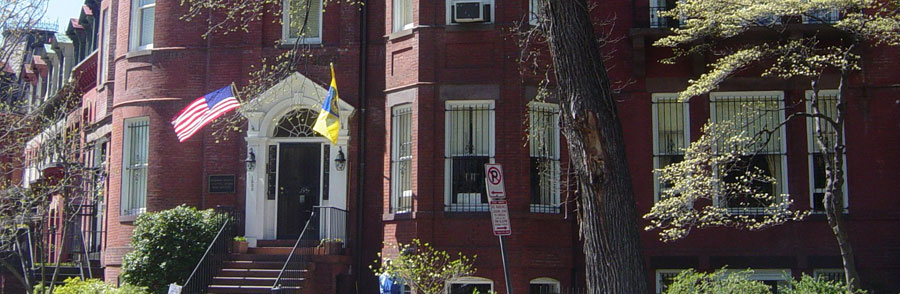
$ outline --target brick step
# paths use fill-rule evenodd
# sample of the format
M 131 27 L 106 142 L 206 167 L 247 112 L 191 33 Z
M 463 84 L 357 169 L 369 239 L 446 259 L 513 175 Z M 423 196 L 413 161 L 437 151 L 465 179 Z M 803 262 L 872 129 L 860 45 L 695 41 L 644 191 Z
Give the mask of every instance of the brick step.
M 270 277 L 274 278 L 278 276 L 280 269 L 226 269 L 221 270 L 218 274 L 218 276 L 227 277 Z
M 242 254 L 234 253 L 229 256 L 227 260 L 234 261 L 278 261 L 283 262 L 287 260 L 288 256 L 287 254 L 252 254 L 248 253 L 246 254 Z
M 277 278 L 277 277 L 220 277 L 218 276 L 213 278 L 212 285 L 227 285 L 238 286 L 242 285 L 251 286 L 272 286 Z
M 271 285 L 263 286 L 251 286 L 229 285 L 218 285 L 214 284 L 209 286 L 206 292 L 211 294 L 240 293 L 245 293 L 249 294 L 254 293 L 272 293 Z M 299 293 L 299 289 L 287 289 L 291 292 L 281 292 L 284 293 Z
M 283 268 L 284 264 L 284 261 L 226 261 L 223 265 L 222 269 L 275 269 L 279 270 Z M 309 270 L 314 270 L 314 263 L 304 263 L 298 267 Z M 298 266 L 294 266 L 295 268 Z

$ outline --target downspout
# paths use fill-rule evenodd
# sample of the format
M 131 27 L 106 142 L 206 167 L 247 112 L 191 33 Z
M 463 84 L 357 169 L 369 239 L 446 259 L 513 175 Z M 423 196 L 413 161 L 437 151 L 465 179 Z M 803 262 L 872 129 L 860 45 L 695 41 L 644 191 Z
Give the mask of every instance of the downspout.
M 356 239 L 354 252 L 356 256 L 354 263 L 356 292 L 360 293 L 359 285 L 363 270 L 362 252 L 363 232 L 363 213 L 366 161 L 366 145 L 367 95 L 366 87 L 367 73 L 367 49 L 368 43 L 367 20 L 367 9 L 366 0 L 359 0 L 360 4 L 360 24 L 359 28 L 360 40 L 360 47 L 358 87 L 360 105 L 359 112 L 359 120 L 358 145 L 357 153 L 359 158 L 357 182 L 356 225 Z

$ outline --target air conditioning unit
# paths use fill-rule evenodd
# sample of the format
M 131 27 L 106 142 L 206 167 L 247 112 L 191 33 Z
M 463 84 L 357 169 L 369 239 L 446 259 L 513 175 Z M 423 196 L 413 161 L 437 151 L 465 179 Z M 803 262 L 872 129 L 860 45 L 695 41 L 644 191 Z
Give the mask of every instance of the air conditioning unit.
M 485 14 L 490 14 L 489 5 L 485 5 L 480 1 L 454 1 L 451 8 L 452 12 L 453 22 L 460 23 L 482 22 L 489 21 Z

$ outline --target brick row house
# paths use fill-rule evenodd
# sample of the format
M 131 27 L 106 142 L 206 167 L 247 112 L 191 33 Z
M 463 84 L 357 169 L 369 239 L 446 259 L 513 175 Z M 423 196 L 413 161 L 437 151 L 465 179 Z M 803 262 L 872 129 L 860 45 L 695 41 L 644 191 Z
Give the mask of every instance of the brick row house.
M 254 255 L 271 255 L 296 240 L 306 222 L 319 229 L 313 239 L 339 240 L 343 248 L 337 255 L 317 258 L 312 288 L 315 293 L 376 293 L 377 281 L 368 268 L 379 254 L 397 256 L 390 245 L 418 238 L 444 250 L 477 256 L 475 275 L 451 282 L 450 292 L 506 291 L 497 238 L 492 234 L 484 182 L 484 163 L 503 164 L 513 233 L 507 240 L 510 281 L 515 292 L 559 293 L 583 288 L 584 269 L 573 200 L 577 191 L 569 188 L 567 147 L 559 131 L 558 109 L 553 98 L 537 99 L 540 77 L 520 74 L 518 42 L 509 30 L 529 21 L 536 1 L 391 0 L 369 1 L 363 6 L 311 0 L 306 34 L 299 34 L 287 24 L 304 20 L 299 16 L 269 14 L 249 26 L 247 32 L 201 38 L 207 22 L 180 20 L 187 10 L 174 0 L 91 0 L 67 29 L 78 69 L 89 69 L 82 106 L 67 124 L 83 124 L 83 160 L 98 168 L 96 213 L 100 264 L 107 282 L 117 282 L 136 216 L 185 204 L 202 208 L 231 207 L 242 215 L 240 225 Z M 649 45 L 678 23 L 655 14 L 672 6 L 674 1 L 622 0 L 599 3 L 593 14 L 599 19 L 616 15 L 613 33 L 624 38 L 611 46 L 613 80 L 631 82 L 617 93 L 638 211 L 645 214 L 659 197 L 661 186 L 651 170 L 682 159 L 684 147 L 699 137 L 702 124 L 730 118 L 738 102 L 791 106 L 767 119 L 776 120 L 801 109 L 806 83 L 740 76 L 711 93 L 682 104 L 673 97 L 704 69 L 706 58 L 670 65 L 656 62 L 669 52 Z M 814 212 L 805 220 L 755 232 L 715 229 L 695 230 L 687 239 L 663 244 L 653 232 L 641 233 L 648 283 L 659 293 L 680 269 L 754 268 L 753 278 L 775 285 L 802 274 L 836 276 L 842 271 L 838 249 L 821 212 L 822 164 L 812 144 L 809 125 L 794 119 L 753 163 L 779 181 L 769 189 L 779 194 L 790 194 L 797 208 Z M 897 150 L 900 57 L 897 48 L 865 47 L 863 70 L 851 80 L 847 130 L 847 191 L 844 203 L 863 286 L 879 294 L 900 291 L 896 278 L 900 271 L 899 205 L 890 176 L 897 175 L 900 154 Z M 241 131 L 214 135 L 214 124 L 180 144 L 169 121 L 192 100 L 230 83 L 245 86 L 264 58 L 273 58 L 298 41 L 309 46 L 313 58 L 288 77 L 254 97 L 245 97 Z M 310 131 L 330 79 L 328 64 L 333 62 L 340 91 L 341 130 L 336 145 Z M 242 285 L 246 280 L 222 278 L 220 291 L 243 293 L 265 289 L 266 285 Z M 797 34 L 830 33 L 817 23 L 802 21 L 786 24 Z M 247 257 L 247 262 L 266 265 L 259 257 Z M 833 76 L 824 85 L 836 89 Z

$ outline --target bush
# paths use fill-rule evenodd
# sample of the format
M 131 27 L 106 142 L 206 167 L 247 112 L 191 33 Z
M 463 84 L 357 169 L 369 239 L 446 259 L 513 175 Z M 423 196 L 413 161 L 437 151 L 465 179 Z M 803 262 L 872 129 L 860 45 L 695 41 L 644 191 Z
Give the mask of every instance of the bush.
M 126 283 L 146 287 L 155 293 L 166 293 L 168 284 L 173 283 L 183 284 L 203 255 L 208 245 L 215 236 L 222 222 L 221 218 L 211 209 L 199 211 L 195 208 L 182 205 L 172 209 L 153 213 L 145 213 L 139 216 L 135 222 L 135 227 L 131 240 L 132 251 L 123 257 L 123 278 Z
M 727 272 L 724 268 L 711 273 L 701 273 L 691 269 L 680 272 L 675 278 L 672 284 L 668 286 L 664 293 L 671 294 L 770 294 L 772 289 L 760 281 L 750 280 L 749 276 L 754 272 L 750 270 L 738 272 Z M 865 291 L 852 292 L 848 291 L 844 283 L 813 278 L 804 274 L 800 280 L 790 280 L 790 287 L 780 287 L 777 293 L 792 294 L 864 294 Z
M 65 280 L 64 285 L 58 286 L 54 288 L 53 294 L 142 294 L 147 292 L 144 288 L 125 284 L 121 288 L 117 288 L 98 279 L 93 279 L 83 280 L 79 278 L 72 277 Z M 46 293 L 47 290 L 43 285 L 35 286 L 34 293 Z

